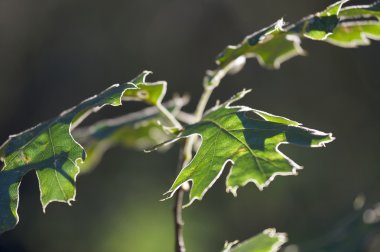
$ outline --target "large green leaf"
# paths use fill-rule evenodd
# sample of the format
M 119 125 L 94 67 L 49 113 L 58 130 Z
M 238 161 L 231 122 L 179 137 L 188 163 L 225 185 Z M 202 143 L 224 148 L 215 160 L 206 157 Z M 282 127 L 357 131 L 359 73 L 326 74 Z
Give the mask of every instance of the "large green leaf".
M 75 185 L 76 176 L 79 172 L 79 163 L 83 161 L 85 157 L 85 153 L 83 147 L 72 137 L 71 132 L 83 119 L 91 113 L 97 111 L 105 105 L 118 106 L 122 104 L 122 99 L 126 92 L 132 90 L 137 90 L 136 86 L 133 81 L 122 84 L 115 84 L 98 95 L 88 99 L 76 106 L 64 112 L 57 117 L 36 126 L 19 134 L 11 136 L 0 148 L 1 160 L 5 163 L 0 172 L 0 233 L 13 228 L 17 223 L 19 218 L 17 212 L 19 197 L 19 187 L 23 176 L 31 170 L 36 170 L 39 183 L 42 207 L 44 211 L 49 203 L 53 201 L 67 202 L 68 204 L 75 199 L 76 190 Z M 145 81 L 145 77 L 148 72 L 142 72 L 134 81 L 138 81 L 138 85 Z
M 192 181 L 192 187 L 190 193 L 190 204 L 196 199 L 200 200 L 219 177 L 227 163 L 233 164 L 226 181 L 227 191 L 236 194 L 238 188 L 250 182 L 254 182 L 260 190 L 267 186 L 278 175 L 294 175 L 301 167 L 278 150 L 279 145 L 286 143 L 309 147 L 320 147 L 334 139 L 332 135 L 315 130 L 303 127 L 298 123 L 289 119 L 246 107 L 240 106 L 230 106 L 231 103 L 243 97 L 249 91 L 243 91 L 232 98 L 224 104 L 214 108 L 206 114 L 200 122 L 187 126 L 180 136 L 162 145 L 194 135 L 199 135 L 202 139 L 202 143 L 193 159 L 187 166 L 183 168 L 168 192 L 171 197 L 181 185 L 188 181 Z M 257 115 L 259 119 L 248 117 L 247 112 Z
M 81 173 L 89 171 L 98 164 L 105 152 L 110 148 L 116 145 L 122 145 L 126 147 L 139 150 L 143 150 L 167 140 L 171 137 L 164 129 L 161 125 L 164 124 L 168 124 L 166 117 L 162 116 L 158 109 L 155 107 L 150 107 L 143 110 L 117 118 L 104 120 L 85 128 L 78 128 L 73 133 L 74 137 L 85 147 L 87 155 L 86 162 L 80 164 Z M 181 110 L 182 106 L 186 105 L 188 101 L 188 97 L 177 97 L 163 105 L 174 115 L 175 115 Z M 157 123 L 159 120 L 160 124 Z
M 287 242 L 287 237 L 285 233 L 276 233 L 276 229 L 265 229 L 262 233 L 251 238 L 238 244 L 237 242 L 227 243 L 223 251 L 221 252 L 275 252 L 279 250 L 283 244 Z

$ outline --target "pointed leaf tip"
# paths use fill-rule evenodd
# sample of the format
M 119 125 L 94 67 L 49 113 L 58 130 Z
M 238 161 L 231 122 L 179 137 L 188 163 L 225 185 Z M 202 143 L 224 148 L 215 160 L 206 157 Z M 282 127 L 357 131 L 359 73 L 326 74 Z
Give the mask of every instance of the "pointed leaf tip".
M 293 24 L 288 25 L 281 19 L 269 26 L 246 37 L 239 44 L 227 46 L 216 58 L 216 62 L 219 68 L 211 72 L 210 82 L 215 82 L 218 84 L 230 67 L 230 65 L 242 57 L 247 58 L 256 58 L 261 66 L 271 69 L 279 69 L 282 63 L 296 56 L 301 56 L 306 54 L 301 45 L 301 39 L 305 38 L 324 41 L 332 36 L 336 38 L 327 41 L 337 46 L 348 47 L 354 47 L 352 44 L 344 43 L 344 40 L 350 40 L 351 35 L 348 31 L 343 32 L 342 24 L 352 18 L 355 23 L 365 21 L 363 18 L 376 18 L 380 21 L 380 2 L 378 1 L 370 5 L 363 5 L 342 7 L 349 0 L 341 0 L 329 6 L 324 10 L 308 16 Z M 365 39 L 369 38 L 378 40 L 378 36 L 371 33 L 366 35 L 359 45 L 367 45 L 369 44 Z M 341 37 L 338 42 L 336 37 Z
M 36 170 L 40 191 L 40 199 L 44 213 L 47 207 L 52 201 L 64 202 L 70 205 L 75 200 L 76 190 L 75 183 L 79 170 L 78 161 L 84 159 L 84 149 L 73 137 L 71 133 L 74 127 L 90 114 L 97 111 L 106 105 L 116 106 L 121 105 L 121 99 L 126 90 L 135 89 L 135 86 L 129 83 L 112 85 L 112 86 L 97 95 L 85 100 L 77 106 L 65 111 L 58 116 L 52 119 L 42 123 L 17 135 L 12 135 L 1 147 L 1 158 L 4 164 L 0 172 L 0 234 L 15 227 L 19 219 L 17 211 L 19 200 L 19 189 L 23 176 L 32 170 Z
M 236 241 L 230 243 L 226 242 L 224 248 L 223 252 L 276 252 L 280 250 L 281 246 L 287 242 L 287 233 L 277 233 L 274 228 L 270 228 L 263 231 L 262 233 L 240 243 Z
M 207 113 L 199 123 L 188 125 L 180 136 L 166 143 L 174 142 L 181 138 L 189 137 L 196 134 L 201 136 L 202 142 L 194 157 L 188 165 L 179 173 L 169 192 L 174 192 L 185 182 L 191 180 L 192 184 L 190 192 L 190 204 L 196 199 L 201 200 L 205 194 L 213 185 L 219 177 L 228 163 L 232 164 L 226 180 L 227 191 L 236 194 L 238 188 L 252 182 L 261 190 L 272 182 L 276 176 L 284 176 L 295 175 L 301 167 L 277 149 L 282 144 L 291 144 L 308 147 L 321 147 L 334 139 L 330 134 L 300 126 L 299 123 L 286 118 L 255 110 L 247 107 L 235 106 L 229 106 L 230 102 L 241 95 L 237 95 L 225 103 Z M 248 118 L 247 112 L 257 113 L 262 119 Z

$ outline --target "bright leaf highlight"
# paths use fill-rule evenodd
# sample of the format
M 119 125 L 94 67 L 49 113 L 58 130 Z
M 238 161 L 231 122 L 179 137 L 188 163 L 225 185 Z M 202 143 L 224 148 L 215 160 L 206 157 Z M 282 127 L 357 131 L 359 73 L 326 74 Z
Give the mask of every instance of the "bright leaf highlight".
M 86 155 L 84 149 L 72 136 L 71 131 L 86 117 L 106 105 L 119 106 L 125 97 L 127 92 L 131 92 L 131 97 L 135 93 L 131 91 L 139 88 L 136 87 L 142 84 L 149 72 L 145 71 L 131 82 L 120 84 L 115 84 L 101 93 L 84 101 L 78 105 L 64 112 L 57 117 L 36 126 L 19 134 L 11 136 L 0 148 L 0 156 L 4 164 L 0 172 L 0 234 L 13 228 L 17 223 L 19 218 L 17 212 L 19 200 L 19 187 L 23 176 L 31 170 L 36 170 L 39 183 L 40 193 L 40 198 L 44 211 L 50 202 L 56 201 L 69 203 L 75 200 L 76 190 L 75 185 L 76 177 L 79 172 L 79 164 L 85 159 Z M 155 98 L 161 96 L 157 92 L 150 96 L 150 101 L 154 101 Z M 166 84 L 161 85 L 155 85 L 155 87 L 161 87 Z
M 187 166 L 183 168 L 168 192 L 171 197 L 181 185 L 188 181 L 192 182 L 189 205 L 196 199 L 201 200 L 207 191 L 219 177 L 227 163 L 233 163 L 226 181 L 227 191 L 236 195 L 237 189 L 253 181 L 260 190 L 269 185 L 276 175 L 294 175 L 301 167 L 278 150 L 280 144 L 293 144 L 308 147 L 321 147 L 334 140 L 331 134 L 303 127 L 298 123 L 285 118 L 243 106 L 230 106 L 230 104 L 242 98 L 248 91 L 242 91 L 225 103 L 210 110 L 199 123 L 187 126 L 180 136 L 161 145 L 167 144 L 194 135 L 199 135 L 202 139 L 202 143 L 193 159 Z M 260 119 L 250 118 L 248 113 L 256 114 Z

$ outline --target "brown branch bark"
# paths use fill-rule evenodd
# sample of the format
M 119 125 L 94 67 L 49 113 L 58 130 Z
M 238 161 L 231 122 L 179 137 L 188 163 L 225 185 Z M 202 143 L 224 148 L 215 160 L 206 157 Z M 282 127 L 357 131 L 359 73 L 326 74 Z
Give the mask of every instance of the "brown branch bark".
M 184 252 L 186 251 L 185 246 L 183 235 L 183 225 L 184 225 L 182 217 L 182 210 L 183 200 L 184 190 L 181 188 L 179 188 L 176 193 L 175 198 L 174 214 L 175 218 L 175 240 L 175 252 Z
M 174 213 L 175 227 L 175 252 L 184 252 L 186 251 L 183 234 L 183 225 L 184 225 L 182 217 L 182 213 L 183 199 L 184 191 L 182 187 L 180 187 L 175 194 L 175 203 L 173 209 Z M 187 141 L 185 141 L 182 145 L 179 152 L 179 159 L 178 163 L 177 172 L 180 172 L 182 168 L 184 166 L 187 159 L 185 151 L 185 147 L 187 143 Z

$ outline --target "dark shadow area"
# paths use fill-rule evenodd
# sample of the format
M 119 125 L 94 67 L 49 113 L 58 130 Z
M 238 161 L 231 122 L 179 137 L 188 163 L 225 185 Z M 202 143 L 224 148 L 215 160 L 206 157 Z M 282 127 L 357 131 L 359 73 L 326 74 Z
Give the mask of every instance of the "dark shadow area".
M 10 134 L 15 134 L 53 117 L 113 84 L 131 80 L 144 69 L 154 71 L 148 80 L 168 80 L 167 101 L 175 93 L 191 93 L 191 101 L 185 110 L 189 112 L 193 110 L 202 91 L 202 79 L 206 70 L 215 68 L 214 59 L 226 46 L 239 43 L 245 36 L 272 24 L 281 17 L 290 22 L 294 22 L 309 14 L 322 10 L 333 1 L 277 0 L 258 1 L 246 0 L 168 0 L 90 1 L 56 0 L 52 1 L 2 0 L 0 4 L 0 90 L 0 143 L 4 142 Z M 237 198 L 225 193 L 225 180 L 221 180 L 207 194 L 203 200 L 184 210 L 185 238 L 189 252 L 220 251 L 225 240 L 243 240 L 271 226 L 289 234 L 290 243 L 301 244 L 327 234 L 344 217 L 352 214 L 352 203 L 358 194 L 366 194 L 368 202 L 378 202 L 380 198 L 379 167 L 380 126 L 379 42 L 372 42 L 371 46 L 354 49 L 339 48 L 319 41 L 305 41 L 301 43 L 309 55 L 298 57 L 284 63 L 278 71 L 262 69 L 254 58 L 249 60 L 241 73 L 226 78 L 212 96 L 208 106 L 227 99 L 244 88 L 252 88 L 253 92 L 238 103 L 304 123 L 308 127 L 331 133 L 337 138 L 325 148 L 313 149 L 285 146 L 285 153 L 304 166 L 298 176 L 280 177 L 262 192 L 252 185 L 239 189 Z M 138 152 L 122 148 L 112 148 L 94 171 L 78 178 L 76 202 L 70 207 L 65 204 L 51 204 L 44 215 L 38 198 L 36 181 L 28 178 L 22 184 L 19 210 L 21 218 L 18 227 L 0 237 L 0 252 L 78 252 L 171 251 L 173 246 L 172 200 L 159 202 L 176 177 L 177 145 L 165 154 Z M 144 107 L 139 103 L 128 103 L 128 106 L 113 107 L 108 106 L 85 122 L 126 114 Z M 369 250 L 370 239 L 364 238 L 365 252 L 378 252 Z M 355 1 L 351 4 L 365 4 L 373 1 Z M 371 229 L 369 235 L 374 237 L 377 230 Z M 262 148 L 262 143 L 256 141 L 257 148 Z

